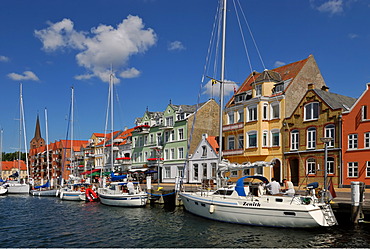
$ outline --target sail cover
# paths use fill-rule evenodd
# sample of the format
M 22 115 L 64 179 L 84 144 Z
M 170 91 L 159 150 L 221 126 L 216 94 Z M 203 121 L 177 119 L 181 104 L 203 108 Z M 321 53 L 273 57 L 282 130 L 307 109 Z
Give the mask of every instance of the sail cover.
M 114 172 L 111 172 L 110 178 L 111 176 L 111 181 L 117 181 L 122 180 L 128 177 L 126 176 L 128 175 L 117 175 L 119 176 L 114 175 Z
M 45 188 L 50 187 L 50 183 L 48 180 L 44 185 L 38 186 L 33 187 L 36 189 L 43 188 Z
M 267 178 L 263 176 L 257 175 L 253 176 L 246 176 L 239 179 L 238 179 L 235 187 L 235 191 L 237 192 L 239 196 L 246 196 L 246 194 L 244 188 L 244 179 L 250 178 L 254 179 L 258 179 L 266 183 L 267 184 L 269 182 Z

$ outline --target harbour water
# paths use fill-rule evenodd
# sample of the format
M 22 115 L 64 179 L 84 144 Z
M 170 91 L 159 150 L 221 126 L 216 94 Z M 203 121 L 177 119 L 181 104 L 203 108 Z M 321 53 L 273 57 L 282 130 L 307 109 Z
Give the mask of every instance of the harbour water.
M 163 247 L 178 248 L 194 248 L 249 247 L 260 248 L 273 247 L 286 248 L 349 247 L 353 248 L 370 247 L 370 224 L 351 225 L 345 222 L 336 227 L 313 229 L 288 229 L 245 226 L 218 222 L 195 216 L 185 211 L 180 207 L 169 210 L 160 205 L 148 206 L 144 208 L 125 208 L 105 206 L 99 203 L 92 203 L 65 201 L 51 197 L 36 197 L 24 195 L 11 195 L 9 196 L 0 196 L 0 248 L 13 247 L 21 248 L 30 247 L 44 247 L 92 248 L 123 247 L 136 248 L 140 247 L 153 248 Z

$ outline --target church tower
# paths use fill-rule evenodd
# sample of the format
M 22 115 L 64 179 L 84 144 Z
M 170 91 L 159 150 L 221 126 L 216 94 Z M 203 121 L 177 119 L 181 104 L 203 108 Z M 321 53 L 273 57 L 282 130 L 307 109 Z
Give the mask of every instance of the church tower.
M 41 136 L 40 126 L 39 121 L 39 115 L 37 115 L 36 125 L 34 138 L 31 140 L 30 145 L 30 149 L 34 149 L 45 145 L 45 141 L 44 140 Z

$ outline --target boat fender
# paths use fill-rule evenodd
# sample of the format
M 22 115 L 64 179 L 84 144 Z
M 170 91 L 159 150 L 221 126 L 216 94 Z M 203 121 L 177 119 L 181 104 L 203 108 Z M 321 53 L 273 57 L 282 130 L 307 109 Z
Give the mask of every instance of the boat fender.
M 59 188 L 56 192 L 56 198 L 59 194 Z
M 212 203 L 209 208 L 209 212 L 212 214 L 213 214 L 215 210 L 215 207 Z

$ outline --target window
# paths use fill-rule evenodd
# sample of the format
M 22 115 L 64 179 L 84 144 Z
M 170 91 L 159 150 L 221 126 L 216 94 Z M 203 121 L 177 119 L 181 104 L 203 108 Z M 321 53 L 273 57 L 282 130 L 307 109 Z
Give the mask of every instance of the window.
M 367 161 L 366 164 L 366 177 L 370 177 L 370 161 Z
M 307 149 L 315 149 L 316 147 L 316 128 L 312 127 L 307 130 Z
M 178 148 L 178 157 L 179 159 L 183 159 L 184 157 L 184 148 Z
M 366 148 L 370 148 L 370 132 L 366 132 L 364 135 L 364 147 Z
M 244 122 L 244 109 L 238 111 L 238 117 L 239 115 L 238 119 L 238 122 Z
M 164 178 L 170 178 L 171 176 L 171 168 L 169 167 L 165 167 L 164 170 Z
M 142 156 L 143 156 L 141 151 L 140 153 L 139 151 L 139 162 L 142 162 Z
M 133 162 L 136 162 L 137 160 L 137 154 L 138 153 L 134 152 L 133 157 Z
M 148 136 L 144 136 L 144 145 L 147 145 L 148 143 Z
M 211 163 L 212 171 L 211 173 L 212 177 L 212 178 L 216 178 L 216 163 Z
M 199 176 L 198 168 L 198 164 L 194 164 L 193 167 L 194 171 L 193 172 L 193 178 L 194 180 L 198 180 L 198 174 Z
M 367 106 L 365 105 L 361 107 L 361 112 L 362 114 L 361 118 L 362 116 L 362 121 L 368 120 L 367 119 Z
M 263 105 L 263 120 L 267 120 L 268 118 L 268 105 L 269 104 L 265 103 Z
M 171 158 L 169 159 L 175 159 L 175 150 L 176 149 L 172 148 L 170 150 L 171 155 L 170 153 Z
M 229 136 L 228 139 L 228 149 L 230 150 L 234 150 L 235 148 L 235 140 L 234 136 Z
M 181 113 L 177 115 L 177 120 L 179 121 L 180 120 L 184 120 L 185 118 L 185 113 Z
M 319 113 L 319 103 L 317 102 L 313 102 L 308 104 L 304 106 L 304 120 L 307 121 L 314 120 L 318 119 Z
M 139 142 L 138 146 L 142 147 L 143 145 L 143 137 L 141 136 L 140 135 L 139 140 L 138 144 Z
M 280 146 L 280 134 L 279 130 L 272 130 L 271 133 L 271 145 L 274 146 Z
M 265 147 L 269 146 L 268 145 L 268 131 L 263 131 L 263 142 L 262 146 Z
M 148 152 L 144 152 L 144 160 L 145 162 L 148 158 Z
M 153 144 L 154 142 L 154 135 L 152 134 L 150 134 L 150 144 Z
M 203 175 L 202 174 L 203 178 L 203 179 L 207 179 L 207 164 L 206 163 L 202 163 Z
M 256 131 L 252 131 L 247 133 L 248 140 L 247 140 L 248 142 L 247 147 L 250 148 L 257 147 L 257 133 Z
M 334 147 L 334 143 L 335 131 L 335 126 L 332 124 L 325 126 L 325 137 L 327 137 L 328 139 L 328 137 L 332 138 L 332 140 L 328 142 L 328 147 Z
M 316 174 L 316 160 L 313 158 L 309 158 L 306 163 L 307 165 L 307 172 L 305 173 L 312 175 Z
M 278 119 L 280 117 L 280 113 L 279 102 L 275 103 L 272 103 L 271 106 L 271 119 Z
M 243 169 L 243 176 L 247 176 L 250 175 L 250 169 Z
M 348 165 L 348 177 L 358 177 L 358 162 L 349 162 Z
M 293 150 L 298 150 L 299 148 L 299 131 L 297 130 L 293 130 L 291 133 L 291 144 L 290 149 Z
M 164 134 L 164 142 L 168 142 L 169 140 L 169 133 L 167 130 Z
M 348 149 L 355 149 L 358 147 L 357 138 L 358 140 L 358 135 L 356 134 L 349 134 L 348 137 Z
M 207 147 L 206 146 L 202 146 L 202 157 L 206 157 L 207 155 Z
M 179 177 L 183 177 L 184 173 L 183 175 L 184 169 L 184 167 L 182 166 L 178 166 L 177 169 L 177 176 Z
M 256 121 L 257 119 L 257 106 L 252 106 L 248 108 L 248 121 Z
M 233 177 L 238 177 L 238 171 L 237 170 L 233 170 L 233 172 L 232 170 L 230 176 Z
M 161 133 L 157 133 L 157 145 L 161 145 L 162 143 L 162 136 L 161 138 L 162 134 Z
M 228 124 L 234 124 L 234 114 L 235 113 L 232 112 L 228 113 L 228 122 L 229 120 Z
M 257 96 L 261 96 L 262 94 L 262 84 L 258 85 L 255 85 L 256 95 Z
M 185 129 L 181 128 L 179 129 L 178 130 L 178 140 L 183 140 L 184 138 L 184 130 Z
M 240 134 L 238 137 L 238 149 L 243 149 L 244 147 L 244 138 L 243 134 Z
M 171 116 L 172 117 L 168 117 L 165 119 L 166 125 L 166 126 L 173 127 L 173 117 Z
M 332 157 L 328 157 L 327 160 L 327 173 L 329 174 L 333 174 L 335 173 L 335 169 L 334 158 Z
M 173 129 L 170 133 L 170 141 L 174 141 L 175 139 L 175 132 Z
M 263 166 L 258 166 L 256 172 L 258 175 L 263 175 Z
M 164 154 L 164 159 L 166 160 L 170 159 L 169 156 L 169 150 L 167 149 L 165 149 Z

